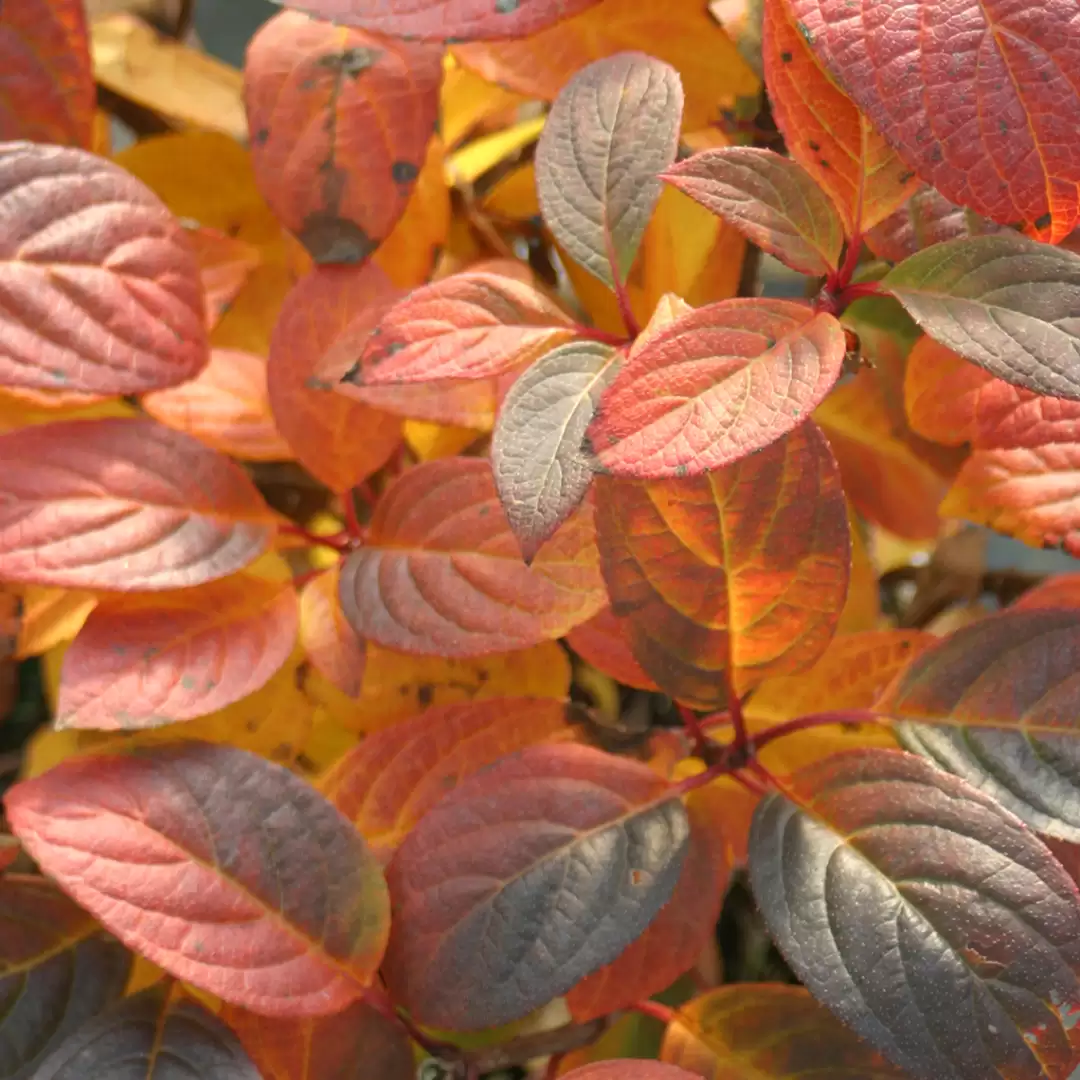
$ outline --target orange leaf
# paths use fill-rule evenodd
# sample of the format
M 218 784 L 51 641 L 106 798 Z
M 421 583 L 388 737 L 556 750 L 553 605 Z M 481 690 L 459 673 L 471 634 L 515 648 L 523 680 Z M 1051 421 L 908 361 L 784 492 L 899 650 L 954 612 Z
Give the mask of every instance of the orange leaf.
M 578 655 L 593 667 L 623 684 L 643 690 L 659 691 L 659 687 L 642 669 L 634 657 L 626 623 L 606 607 L 591 619 L 572 629 L 566 636 L 566 642 Z
M 45 653 L 55 645 L 73 639 L 97 603 L 97 597 L 91 593 L 74 590 L 28 585 L 21 590 L 21 611 L 16 658 L 20 659 Z
M 207 326 L 212 330 L 234 301 L 262 259 L 259 249 L 247 242 L 233 237 L 213 228 L 200 226 L 188 228 L 188 236 L 197 257 L 205 297 Z
M 300 593 L 300 640 L 308 657 L 317 670 L 333 685 L 350 697 L 358 697 L 363 683 L 365 663 L 364 643 L 344 618 L 338 598 L 339 567 L 335 565 L 309 582 Z

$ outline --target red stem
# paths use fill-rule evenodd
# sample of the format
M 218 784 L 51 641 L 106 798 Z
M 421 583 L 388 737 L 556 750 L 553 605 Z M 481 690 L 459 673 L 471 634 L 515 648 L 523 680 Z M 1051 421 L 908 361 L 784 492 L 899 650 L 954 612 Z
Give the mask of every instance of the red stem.
M 377 986 L 372 986 L 364 994 L 364 1001 L 387 1019 L 404 1027 L 411 1039 L 432 1057 L 448 1060 L 455 1060 L 460 1052 L 457 1047 L 431 1038 L 416 1027 L 408 1016 L 396 1009 L 384 990 Z
M 878 281 L 848 284 L 836 297 L 837 305 L 841 311 L 860 298 L 882 294 L 883 292 Z
M 830 275 L 827 287 L 832 292 L 836 293 L 841 292 L 849 286 L 856 270 L 863 243 L 861 234 L 857 233 L 852 236 L 847 245 L 842 263 L 834 275 Z
M 350 551 L 353 546 L 348 533 L 344 531 L 328 536 L 319 536 L 296 524 L 282 525 L 279 530 L 282 534 L 300 537 L 311 546 L 320 546 L 327 547 L 342 553 Z
M 816 727 L 838 724 L 884 723 L 885 719 L 881 716 L 868 710 L 841 710 L 807 715 L 773 726 L 750 741 L 755 753 L 774 741 L 797 732 Z
M 549 1060 L 545 1072 L 545 1080 L 555 1080 L 558 1074 L 559 1067 L 563 1059 L 566 1055 L 561 1053 L 552 1055 Z
M 693 744 L 695 754 L 708 761 L 710 754 L 710 741 L 702 727 L 702 722 L 690 708 L 680 703 L 675 703 L 685 730 Z
M 355 497 L 360 486 L 346 492 L 342 498 L 346 528 L 346 532 L 350 538 L 358 542 L 363 540 L 365 531 L 358 519 Z M 374 504 L 372 499 L 368 504 Z
M 630 1009 L 660 1021 L 667 1026 L 675 1019 L 675 1010 L 658 1002 L 650 1000 L 643 1000 L 631 1005 Z
M 626 345 L 628 340 L 625 336 L 612 333 L 598 328 L 585 326 L 581 324 L 575 324 L 574 331 L 577 337 L 583 340 L 589 340 L 618 347 Z
M 606 230 L 604 238 L 607 258 L 614 284 L 613 288 L 618 304 L 622 319 L 628 334 L 632 338 L 636 338 L 640 332 L 640 328 L 633 313 L 629 295 L 625 283 L 621 281 L 619 274 L 618 261 L 612 237 Z
M 725 679 L 729 704 L 728 711 L 733 728 L 733 745 L 736 750 L 742 751 L 747 747 L 748 741 L 747 729 L 741 701 L 734 684 L 731 664 L 725 670 Z
M 737 771 L 732 774 L 734 779 L 751 793 L 760 797 L 763 797 L 769 793 L 769 788 L 759 779 L 747 772 Z

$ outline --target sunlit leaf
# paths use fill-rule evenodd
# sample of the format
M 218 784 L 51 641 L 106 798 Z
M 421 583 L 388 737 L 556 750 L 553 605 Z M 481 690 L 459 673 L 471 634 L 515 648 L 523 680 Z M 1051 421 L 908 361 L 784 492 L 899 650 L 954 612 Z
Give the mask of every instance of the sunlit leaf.
M 16 658 L 21 659 L 46 652 L 59 642 L 68 641 L 73 638 L 97 603 L 97 597 L 92 593 L 77 590 L 28 585 L 20 589 L 21 606 L 16 653 Z
M 660 690 L 656 684 L 643 670 L 633 655 L 626 622 L 614 615 L 610 608 L 606 608 L 591 619 L 572 629 L 564 638 L 568 646 L 590 665 L 621 683 L 639 689 L 654 691 Z
M 234 747 L 187 741 L 149 747 L 130 755 L 96 755 L 72 759 L 7 791 L 4 802 L 12 829 L 45 872 L 125 943 L 176 976 L 229 1001 L 265 1015 L 311 1016 L 335 1012 L 359 997 L 378 969 L 390 919 L 386 887 L 376 862 L 359 835 L 315 790 L 285 769 Z M 323 856 L 311 860 L 313 843 Z
M 448 53 L 444 58 L 444 69 L 440 95 L 440 130 L 448 148 L 457 147 L 477 129 L 487 130 L 506 116 L 517 116 L 517 111 L 527 99 L 521 95 L 491 84 L 461 65 Z
M 387 869 L 396 916 L 383 970 L 392 994 L 421 1022 L 466 1031 L 518 1019 L 568 990 L 585 975 L 612 960 L 645 929 L 674 890 L 690 842 L 686 810 L 665 782 L 643 765 L 579 745 L 532 746 L 464 782 L 427 814 L 398 850 Z M 572 923 L 563 916 L 565 909 L 574 911 Z

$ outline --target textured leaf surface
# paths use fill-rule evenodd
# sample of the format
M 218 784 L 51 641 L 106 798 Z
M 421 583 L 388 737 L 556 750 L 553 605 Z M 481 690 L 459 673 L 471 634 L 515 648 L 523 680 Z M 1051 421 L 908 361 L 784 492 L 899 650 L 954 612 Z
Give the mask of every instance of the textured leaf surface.
M 592 6 L 596 0 L 455 0 L 288 0 L 289 6 L 300 8 L 317 17 L 364 27 L 369 30 L 394 36 L 438 40 L 485 40 L 529 35 Z
M 186 433 L 214 448 L 243 460 L 265 461 L 288 460 L 293 456 L 289 445 L 276 429 L 270 407 L 267 385 L 267 361 L 260 357 L 240 350 L 214 349 L 209 362 L 196 378 L 179 386 L 143 395 L 141 403 L 146 412 L 165 425 Z
M 371 385 L 422 382 L 435 379 L 458 378 L 474 379 L 498 375 L 529 361 L 571 337 L 570 320 L 550 299 L 528 284 L 491 272 L 464 272 L 420 287 L 395 304 L 382 318 L 363 349 L 361 381 Z
M 989 388 L 1002 382 L 984 369 L 968 361 L 924 334 L 915 344 L 909 355 L 905 371 L 904 392 L 906 414 L 913 429 L 921 435 L 944 445 L 957 446 L 975 441 L 984 394 Z
M 1066 1078 L 1078 1059 L 1080 988 L 1075 971 L 1080 958 L 1080 895 L 1071 879 L 1037 838 L 990 797 L 914 755 L 870 749 L 839 755 L 794 775 L 789 784 L 799 806 L 780 795 L 768 796 L 757 809 L 750 835 L 750 881 L 767 926 L 799 979 L 849 1027 L 918 1080 L 981 1080 L 996 1073 Z
M 813 275 L 824 275 L 838 266 L 844 235 L 843 224 L 830 200 L 805 170 L 795 162 L 769 150 L 747 147 L 730 147 L 700 152 L 668 169 L 662 178 L 739 229 L 747 238 L 794 269 Z
M 339 566 L 334 566 L 305 585 L 300 594 L 300 639 L 307 656 L 318 671 L 342 692 L 352 697 L 359 695 L 362 686 L 366 660 L 364 644 L 344 617 L 338 598 L 339 584 Z
M 571 630 L 565 637 L 566 644 L 587 663 L 616 681 L 635 688 L 651 691 L 659 691 L 657 685 L 643 670 L 633 654 L 628 627 L 625 621 L 616 616 L 608 606 L 591 619 Z
M 102 1076 L 115 1080 L 183 1080 L 195 1076 L 216 1080 L 263 1080 L 238 1040 L 222 1022 L 197 1001 L 186 999 L 167 1000 L 159 988 L 153 987 L 118 1003 L 77 1031 L 60 1049 L 50 1056 L 35 1075 L 35 1080 L 85 1080 Z
M 617 355 L 612 347 L 593 342 L 581 341 L 568 343 L 539 358 L 513 384 L 498 415 L 491 446 L 492 471 L 503 509 L 526 558 L 530 560 L 583 500 L 593 478 L 592 464 L 582 447 L 584 438 L 602 394 L 615 375 Z
M 724 671 L 728 669 L 739 693 L 747 692 L 768 676 L 796 673 L 814 662 L 830 641 L 846 597 L 850 563 L 850 531 L 837 467 L 820 432 L 809 422 L 750 458 L 702 477 L 652 483 L 602 478 L 597 485 L 599 547 L 613 612 L 627 620 L 634 654 L 646 672 L 669 694 L 705 708 L 719 708 L 725 700 Z M 768 574 L 760 572 L 762 556 L 768 559 Z
M 948 241 L 919 252 L 893 269 L 882 281 L 882 287 L 895 295 L 929 336 L 1003 380 L 1045 395 L 1080 400 L 1080 259 L 1078 255 L 1010 233 Z
M 448 458 L 416 466 L 394 482 L 378 502 L 365 546 L 349 555 L 341 569 L 341 604 L 347 619 L 361 636 L 395 650 L 463 658 L 519 648 L 556 638 L 597 612 L 606 602 L 598 566 L 591 504 L 583 504 L 539 553 L 531 566 L 525 565 L 498 499 L 489 461 L 474 458 Z
M 82 150 L 16 142 L 0 145 L 0 382 L 8 386 L 119 394 L 134 393 L 174 385 L 196 376 L 208 359 L 202 290 L 198 265 L 184 230 L 152 192 L 119 167 Z
M 59 422 L 0 435 L 0 576 L 12 580 L 70 587 L 126 590 L 180 588 L 225 576 L 253 561 L 269 544 L 277 519 L 246 474 L 225 457 L 182 434 L 142 418 Z
M 102 933 L 92 917 L 40 877 L 8 876 L 0 879 L 0 1000 L 3 1004 L 3 1017 L 0 1021 L 0 1078 L 18 1080 L 37 1075 L 35 1067 L 70 1034 L 122 995 L 133 957 L 125 948 Z
M 126 730 L 158 726 L 205 715 L 238 701 L 262 687 L 287 660 L 296 640 L 299 619 L 297 598 L 291 580 L 273 581 L 243 573 L 192 589 L 163 594 L 105 599 L 94 609 L 65 654 L 56 717 L 56 726 L 110 730 Z
M 23 139 L 34 142 L 88 148 L 92 146 L 96 95 L 88 43 L 85 10 L 81 0 L 7 0 L 0 11 L 0 56 L 4 57 L 3 98 L 0 102 L 0 142 Z
M 425 814 L 468 776 L 529 745 L 573 739 L 575 730 L 567 723 L 562 702 L 532 698 L 496 697 L 488 700 L 437 707 L 371 735 L 342 758 L 319 783 L 320 790 L 356 826 L 377 853 L 387 858 Z
M 845 347 L 843 329 L 835 318 L 792 301 L 748 299 L 723 301 L 691 312 L 659 330 L 622 365 L 603 397 L 588 436 L 601 467 L 617 475 L 651 479 L 697 475 L 730 464 L 770 444 L 802 423 L 833 385 L 841 372 Z
M 1005 224 L 1032 223 L 1056 241 L 1067 235 L 1080 218 L 1080 149 L 1067 133 L 1080 127 L 1080 14 L 1069 1 L 1028 6 L 1001 0 L 957 4 L 942 0 L 914 4 L 899 0 L 849 10 L 817 0 L 788 0 L 818 58 L 831 70 L 873 122 L 923 178 L 949 199 Z
M 683 100 L 681 83 L 676 69 L 643 53 L 628 52 L 587 65 L 568 83 L 552 107 L 536 150 L 536 186 L 543 217 L 556 239 L 580 265 L 609 286 L 626 278 L 662 189 L 658 175 L 673 163 L 676 155 Z
M 396 916 L 383 971 L 392 994 L 421 1022 L 463 1031 L 516 1020 L 565 992 L 587 974 L 614 959 L 645 929 L 674 890 L 687 852 L 690 829 L 684 807 L 663 780 L 645 766 L 581 746 L 534 746 L 465 781 L 430 812 L 399 848 L 387 871 Z
M 337 349 L 359 350 L 384 309 L 398 294 L 380 268 L 370 265 L 358 269 L 321 267 L 301 279 L 286 298 L 272 336 L 268 366 L 268 392 L 275 423 L 304 467 L 333 490 L 341 492 L 354 486 L 382 466 L 401 442 L 401 418 L 333 392 L 333 386 L 318 369 L 321 362 Z
M 366 260 L 389 234 L 403 213 L 424 162 L 438 111 L 442 51 L 438 46 L 374 36 L 361 30 L 335 26 L 288 10 L 266 21 L 247 47 L 244 96 L 252 142 L 252 159 L 259 188 L 276 215 L 303 243 L 317 263 L 357 264 Z
M 150 747 L 137 754 L 72 758 L 39 777 L 11 788 L 3 800 L 14 832 L 47 874 L 131 947 L 175 976 L 231 1002 L 267 1015 L 305 1016 L 337 1012 L 359 996 L 378 968 L 387 936 L 389 907 L 385 882 L 369 850 L 350 824 L 311 787 L 282 767 L 232 747 L 191 742 Z
M 895 211 L 918 187 L 918 179 L 861 112 L 842 87 L 825 70 L 816 54 L 816 42 L 805 33 L 798 5 L 789 0 L 765 0 L 762 54 L 772 112 L 790 154 L 833 199 L 849 234 L 865 231 Z
M 694 1074 L 672 1065 L 650 1060 L 620 1059 L 593 1063 L 562 1074 L 564 1080 L 692 1080 Z
M 777 984 L 740 984 L 713 989 L 679 1008 L 673 1022 L 666 1028 L 660 1057 L 708 1080 L 792 1080 L 822 1076 L 866 1080 L 903 1080 L 906 1075 L 888 1064 L 811 996 L 804 988 Z

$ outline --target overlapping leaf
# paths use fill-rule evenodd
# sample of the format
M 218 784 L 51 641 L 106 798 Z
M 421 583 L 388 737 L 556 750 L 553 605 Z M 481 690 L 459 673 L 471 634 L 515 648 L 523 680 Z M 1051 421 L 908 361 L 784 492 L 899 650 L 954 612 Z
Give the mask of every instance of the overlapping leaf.
M 299 618 L 297 596 L 290 579 L 272 580 L 243 573 L 193 589 L 157 595 L 106 598 L 94 609 L 64 656 L 56 725 L 109 731 L 154 727 L 206 715 L 233 703 L 262 687 L 287 660 L 296 641 Z
M 199 268 L 185 231 L 153 193 L 119 167 L 82 150 L 16 142 L 0 145 L 0 382 L 9 386 L 117 394 L 132 393 L 172 386 L 195 376 L 205 364 L 208 354 Z
M 616 475 L 650 479 L 699 475 L 737 461 L 779 439 L 801 423 L 831 388 L 841 372 L 845 347 L 843 329 L 833 315 L 815 314 L 808 306 L 785 300 L 738 299 L 724 301 L 690 312 L 659 330 L 623 364 L 602 398 L 588 435 L 599 465 Z
M 914 6 L 899 0 L 849 10 L 815 0 L 787 0 L 816 55 L 920 176 L 953 202 L 970 207 L 1001 224 L 1030 223 L 1056 242 L 1068 234 L 1080 219 L 1080 148 L 1066 133 L 1080 125 L 1080 49 L 1076 11 L 1071 4 L 1044 4 L 1031 8 L 997 0 L 957 7 L 946 0 L 931 0 Z
M 804 988 L 778 984 L 739 984 L 713 989 L 682 1006 L 665 1032 L 660 1059 L 681 1066 L 708 1080 L 793 1080 L 818 1076 L 857 1077 L 861 1080 L 904 1080 L 905 1075 L 885 1061 L 822 1006 Z
M 9 790 L 4 801 L 12 829 L 45 872 L 127 944 L 177 977 L 263 1015 L 311 1016 L 337 1012 L 359 996 L 378 968 L 386 939 L 390 911 L 386 887 L 374 857 L 349 823 L 306 783 L 280 767 L 234 747 L 189 742 L 152 746 L 130 755 L 96 755 L 72 759 Z
M 0 54 L 3 58 L 3 102 L 0 106 L 0 142 L 24 139 L 34 142 L 92 148 L 96 95 L 87 37 L 86 15 L 82 0 L 7 0 L 0 11 Z
M 508 520 L 527 560 L 531 560 L 585 497 L 593 478 L 592 464 L 582 444 L 603 392 L 616 375 L 618 355 L 613 347 L 594 342 L 580 341 L 568 343 L 540 357 L 514 382 L 500 410 L 492 439 L 491 460 L 496 487 Z
M 825 275 L 838 266 L 843 242 L 843 225 L 832 203 L 810 176 L 797 163 L 769 150 L 747 147 L 732 147 L 704 151 L 670 167 L 662 178 L 736 227 L 758 246 L 798 271 L 814 275 Z
M 833 77 L 823 68 L 816 53 L 816 42 L 803 29 L 808 22 L 801 12 L 803 5 L 787 0 L 765 0 L 762 53 L 772 112 L 789 152 L 833 199 L 849 235 L 867 230 L 894 212 L 919 187 L 916 175 L 890 147 Z
M 391 992 L 419 1022 L 460 1030 L 484 1028 L 518 1019 L 569 989 L 584 976 L 616 958 L 645 929 L 674 890 L 688 849 L 689 827 L 684 808 L 667 783 L 643 765 L 580 746 L 532 746 L 465 781 L 425 816 L 398 850 L 387 871 L 396 916 L 383 971 Z
M 187 227 L 187 235 L 196 255 L 204 294 L 207 326 L 211 331 L 226 313 L 244 287 L 252 273 L 262 263 L 262 255 L 259 249 L 246 241 L 238 239 L 216 229 L 203 226 Z
M 756 812 L 750 838 L 750 875 L 755 896 L 769 929 L 799 979 L 848 1026 L 917 1080 L 982 1080 L 996 1072 L 1065 1079 L 1076 1064 L 1080 1040 L 1075 1021 L 1080 1005 L 1080 893 L 1061 866 L 1022 822 L 977 789 L 916 756 L 895 751 L 851 751 L 799 772 L 789 782 L 797 804 L 778 794 L 765 798 Z
M 524 647 L 558 637 L 596 613 L 606 602 L 598 565 L 591 503 L 583 504 L 542 548 L 530 567 L 525 565 L 498 499 L 489 461 L 474 458 L 446 458 L 416 466 L 394 482 L 378 502 L 365 545 L 348 556 L 341 569 L 340 599 L 346 617 L 360 635 L 393 650 L 462 658 Z
M 94 919 L 41 877 L 9 876 L 0 879 L 0 998 L 4 1003 L 4 1014 L 0 1024 L 0 1076 L 7 1080 L 19 1080 L 38 1075 L 35 1069 L 69 1035 L 122 995 L 133 957 L 120 944 L 103 933 Z
M 403 213 L 424 161 L 438 112 L 442 49 L 437 46 L 375 36 L 361 30 L 337 27 L 297 12 L 284 11 L 267 21 L 253 38 L 246 56 L 244 98 L 252 140 L 252 158 L 259 187 L 275 214 L 303 243 L 317 263 L 357 264 L 366 260 L 389 234 Z
M 250 563 L 268 547 L 278 521 L 246 474 L 225 457 L 181 434 L 145 418 L 58 422 L 0 435 L 0 577 L 10 580 L 79 588 L 127 590 L 181 588 L 223 577 Z
M 609 606 L 586 622 L 574 628 L 564 638 L 569 647 L 590 665 L 622 684 L 639 689 L 654 691 L 659 689 L 656 684 L 643 670 L 633 654 L 627 624 L 612 612 Z
M 98 597 L 92 592 L 29 585 L 20 588 L 20 606 L 15 657 L 20 659 L 45 653 L 55 645 L 73 638 L 98 602 Z
M 895 295 L 928 335 L 1001 379 L 1039 394 L 1080 400 L 1080 379 L 1075 372 L 1080 364 L 1080 256 L 1009 232 L 994 235 L 951 240 L 923 250 L 898 265 L 882 280 L 882 287 Z
M 565 1080 L 693 1080 L 695 1074 L 671 1065 L 651 1060 L 620 1059 L 593 1063 L 562 1074 Z
M 587 65 L 566 85 L 553 106 L 537 146 L 536 159 L 537 192 L 544 219 L 557 240 L 581 266 L 610 287 L 626 278 L 662 188 L 657 176 L 675 161 L 683 100 L 682 84 L 675 69 L 640 52 L 627 52 Z
M 627 620 L 634 655 L 647 673 L 669 694 L 705 708 L 718 708 L 726 699 L 725 670 L 741 694 L 768 676 L 800 672 L 820 655 L 833 634 L 847 591 L 850 562 L 850 536 L 837 467 L 820 432 L 809 422 L 757 454 L 700 478 L 653 483 L 604 479 L 597 486 L 599 545 L 613 612 Z
M 345 694 L 354 697 L 360 695 L 366 662 L 364 644 L 344 618 L 338 598 L 339 567 L 334 566 L 305 585 L 300 594 L 300 639 L 307 656 L 320 673 Z

